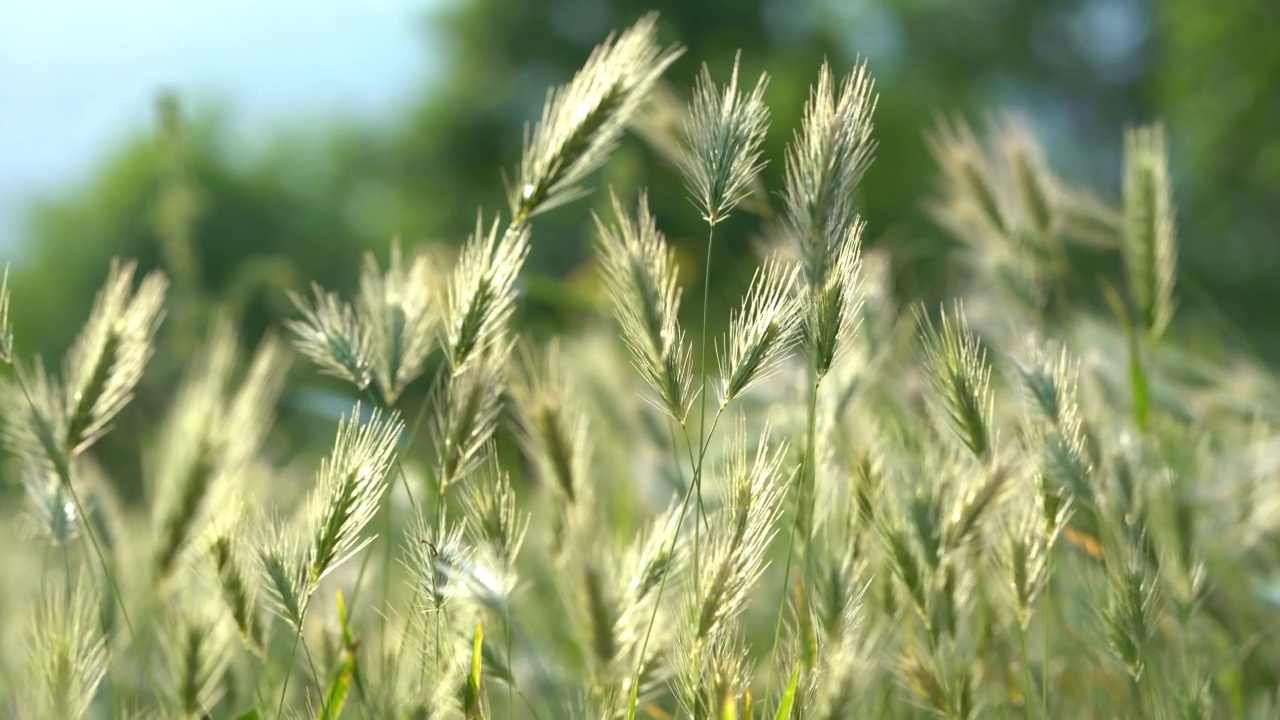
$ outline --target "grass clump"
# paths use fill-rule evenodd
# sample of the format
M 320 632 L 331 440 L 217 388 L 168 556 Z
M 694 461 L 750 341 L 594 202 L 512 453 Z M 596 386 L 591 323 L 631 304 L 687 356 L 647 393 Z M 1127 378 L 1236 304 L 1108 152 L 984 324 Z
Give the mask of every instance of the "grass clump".
M 274 436 L 275 407 L 287 389 L 290 349 L 270 335 L 251 351 L 215 312 L 163 414 L 143 419 L 145 499 L 121 503 L 95 446 L 126 409 L 162 337 L 166 279 L 116 261 L 73 348 L 56 372 L 23 354 L 8 317 L 22 303 L 0 284 L 3 438 L 26 501 L 4 513 L 19 532 L 1 557 L 0 636 L 27 636 L 26 652 L 0 660 L 0 710 L 12 717 L 321 717 L 420 718 L 1271 717 L 1280 680 L 1276 536 L 1280 523 L 1275 375 L 1230 352 L 1207 355 L 1187 346 L 1176 304 L 1176 226 L 1163 129 L 1153 125 L 1125 136 L 1123 194 L 1111 203 L 1056 176 L 1026 124 L 1006 117 L 981 136 L 959 120 L 941 123 L 930 139 L 942 179 L 928 211 L 955 243 L 955 298 L 934 315 L 893 287 L 890 259 L 859 216 L 857 197 L 874 151 L 875 84 L 864 64 L 842 78 L 823 64 L 785 155 L 782 188 L 763 187 L 766 76 L 742 90 L 737 65 L 721 87 L 704 68 L 673 147 L 708 238 L 700 326 L 686 321 L 679 259 L 642 191 L 594 221 L 601 308 L 566 337 L 536 343 L 514 328 L 525 258 L 540 238 L 535 217 L 578 198 L 681 50 L 657 45 L 657 18 L 649 15 L 596 49 L 529 130 L 504 216 L 480 219 L 452 265 L 441 251 L 392 247 L 385 263 L 366 257 L 353 299 L 316 287 L 287 324 L 296 350 L 347 393 L 330 442 L 287 449 Z M 759 267 L 724 328 L 708 326 L 707 292 L 712 244 L 745 199 L 778 205 Z M 1088 272 L 1073 261 L 1082 244 L 1104 261 Z M 187 277 L 199 259 L 172 253 L 175 277 Z M 166 232 L 181 239 L 184 213 L 171 213 Z

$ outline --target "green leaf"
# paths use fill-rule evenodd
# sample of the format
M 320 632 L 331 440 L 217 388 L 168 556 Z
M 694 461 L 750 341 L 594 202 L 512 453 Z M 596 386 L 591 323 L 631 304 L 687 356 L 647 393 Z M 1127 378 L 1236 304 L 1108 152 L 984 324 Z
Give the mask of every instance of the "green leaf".
M 349 622 L 349 617 L 342 592 L 339 588 L 336 597 L 338 614 L 342 628 L 344 661 L 342 666 L 330 685 L 320 716 L 321 720 L 337 720 L 341 715 L 357 670 L 357 659 L 356 646 Z
M 238 717 L 237 720 L 260 720 L 260 715 L 256 709 L 246 712 Z
M 775 720 L 788 720 L 791 716 L 797 692 L 798 684 L 800 676 L 800 667 L 798 663 L 791 676 L 786 689 L 781 699 L 777 712 L 775 716 Z
M 464 690 L 464 713 L 467 720 L 484 718 L 480 707 L 483 646 L 483 635 L 482 622 L 477 621 L 474 635 L 470 674 L 469 672 Z

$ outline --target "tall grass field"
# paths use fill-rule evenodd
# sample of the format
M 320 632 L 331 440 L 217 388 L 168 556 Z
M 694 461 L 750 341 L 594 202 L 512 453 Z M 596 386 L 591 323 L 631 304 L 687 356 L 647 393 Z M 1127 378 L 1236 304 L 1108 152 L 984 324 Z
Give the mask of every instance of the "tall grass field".
M 142 499 L 121 499 L 116 469 L 94 452 L 129 407 L 177 316 L 165 273 L 115 261 L 67 357 L 52 363 L 25 352 L 8 319 L 25 299 L 0 291 L 2 434 L 15 501 L 3 508 L 6 542 L 0 554 L 0 715 L 16 718 L 744 719 L 911 718 L 1280 718 L 1280 380 L 1242 355 L 1197 353 L 1179 331 L 1176 213 L 1163 126 L 1132 127 L 1123 138 L 1121 197 L 1105 198 L 1057 177 L 1027 125 L 1011 116 L 978 127 L 943 119 L 927 137 L 939 167 L 935 194 L 920 201 L 957 248 L 947 258 L 958 296 L 940 305 L 898 293 L 890 255 L 865 240 L 858 195 L 875 153 L 877 91 L 867 67 L 817 67 L 799 128 L 770 127 L 766 79 L 705 71 L 677 106 L 664 157 L 677 166 L 706 241 L 695 294 L 643 193 L 606 193 L 594 203 L 593 270 L 608 312 L 559 338 L 521 337 L 513 318 L 523 301 L 522 269 L 544 213 L 583 213 L 590 180 L 628 130 L 648 121 L 658 82 L 682 49 L 660 45 L 652 15 L 604 40 L 529 126 L 519 162 L 492 175 L 507 186 L 507 209 L 482 213 L 462 248 L 389 246 L 360 265 L 358 291 L 344 296 L 315 285 L 288 322 L 251 344 L 220 314 L 211 312 L 161 415 L 139 418 Z M 343 414 L 325 426 L 322 456 L 291 456 L 274 446 L 277 407 L 288 384 L 324 373 L 341 382 Z M 709 322 L 710 256 L 745 215 L 758 220 L 759 267 L 725 323 Z M 182 270 L 182 213 L 176 207 L 165 257 Z M 767 132 L 791 137 L 783 158 L 761 155 Z M 764 187 L 764 165 L 782 168 L 782 187 Z

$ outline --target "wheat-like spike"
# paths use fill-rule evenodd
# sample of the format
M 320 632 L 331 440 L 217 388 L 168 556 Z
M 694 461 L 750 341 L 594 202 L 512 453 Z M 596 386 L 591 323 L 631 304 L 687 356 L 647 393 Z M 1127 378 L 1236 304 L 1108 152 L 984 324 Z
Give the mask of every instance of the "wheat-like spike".
M 22 479 L 28 506 L 29 525 L 35 535 L 55 546 L 68 544 L 79 536 L 83 520 L 68 489 L 55 472 L 47 468 L 43 463 L 28 458 L 23 461 Z
M 978 535 L 986 519 L 994 514 L 1008 490 L 1013 471 L 1006 462 L 998 462 L 990 467 L 985 467 L 962 482 L 951 484 L 953 499 L 952 506 L 942 530 L 942 535 L 946 548 L 950 551 L 956 550 Z
M 507 343 L 507 322 L 514 309 L 514 285 L 529 250 L 529 230 L 527 226 L 509 228 L 500 235 L 497 221 L 486 231 L 478 217 L 475 231 L 464 246 L 448 286 L 444 316 L 445 352 L 454 375 L 461 374 L 478 358 Z
M 1049 579 L 1049 559 L 1060 532 L 1070 518 L 1071 507 L 1069 502 L 1060 503 L 1054 510 L 1047 507 L 1046 498 L 1042 493 L 1024 493 L 1029 497 L 1019 503 L 1003 529 L 1001 543 L 997 549 L 1001 568 L 1006 574 L 1005 586 L 1012 598 L 1015 618 L 1024 632 L 1028 629 L 1037 600 L 1047 586 Z
M 269 337 L 262 342 L 240 387 L 230 393 L 231 378 L 240 345 L 227 318 L 216 319 L 191 371 L 179 389 L 171 415 L 161 434 L 156 472 L 157 498 L 154 510 L 154 526 L 161 530 L 156 545 L 155 568 L 157 580 L 166 580 L 192 539 L 198 537 L 208 519 L 232 505 L 231 500 L 241 476 L 256 454 L 269 430 L 273 405 L 282 388 L 288 363 L 278 342 Z
M 578 186 L 589 174 L 602 165 L 625 129 L 631 123 L 655 82 L 683 50 L 676 48 L 660 49 L 656 36 L 656 14 L 648 14 L 616 38 L 612 35 L 599 45 L 569 83 L 549 93 L 540 119 L 531 132 L 526 133 L 518 183 L 508 190 L 508 200 L 515 225 L 521 225 L 532 216 L 576 199 L 584 193 Z
M 927 138 L 927 143 L 944 176 L 943 197 L 933 208 L 933 217 L 963 240 L 975 244 L 978 250 L 988 249 L 985 244 L 1004 240 L 1008 236 L 1011 212 L 1008 208 L 1009 201 L 997 179 L 996 169 L 971 128 L 963 119 L 949 122 L 941 118 Z
M 394 405 L 406 386 L 422 373 L 425 360 L 432 348 L 439 309 L 434 301 L 437 278 L 426 254 L 419 254 L 405 267 L 398 239 L 392 244 L 388 269 L 383 273 L 372 253 L 366 254 L 360 278 L 360 292 L 356 310 L 361 323 L 369 328 L 374 379 L 388 405 Z
M 434 521 L 419 511 L 415 513 L 413 527 L 402 563 L 409 570 L 413 587 L 419 596 L 420 604 L 434 611 L 440 610 L 449 598 L 459 594 L 451 584 L 458 569 L 471 563 L 471 551 L 463 545 L 463 529 L 461 525 L 450 526 L 446 520 L 437 536 Z
M 69 477 L 72 458 L 64 445 L 67 423 L 64 391 L 57 378 L 49 376 L 38 359 L 30 372 L 19 363 L 14 366 L 16 382 L 4 382 L 6 412 L 3 436 L 6 447 L 16 455 L 55 472 L 60 479 Z
M 376 513 L 385 490 L 397 443 L 403 430 L 402 423 L 394 412 L 385 420 L 376 410 L 367 422 L 361 420 L 361 406 L 357 403 L 348 419 L 341 421 L 332 453 L 321 463 L 316 491 L 312 494 L 310 526 L 311 543 L 308 551 L 309 583 L 313 587 L 329 572 L 361 548 L 368 540 L 361 541 L 360 533 Z
M 744 607 L 750 592 L 766 566 L 765 554 L 775 533 L 786 481 L 780 476 L 785 447 L 770 453 L 768 429 L 762 433 L 753 458 L 748 458 L 745 428 L 740 428 L 732 452 L 722 473 L 727 506 L 715 517 L 708 545 L 708 559 L 700 567 L 700 573 L 690 590 L 690 630 L 692 640 L 704 642 L 714 638 L 728 620 L 736 616 Z
M 183 608 L 169 621 L 163 648 L 167 659 L 177 706 L 186 717 L 205 717 L 224 691 L 220 684 L 231 662 L 231 633 L 220 615 L 205 609 Z
M 1153 339 L 1160 337 L 1173 315 L 1173 292 L 1176 275 L 1176 232 L 1166 144 L 1163 125 L 1155 125 L 1127 130 L 1125 138 L 1124 171 L 1124 234 L 1123 251 L 1131 296 L 1139 315 L 1141 325 Z
M 220 595 L 235 624 L 241 638 L 249 650 L 260 657 L 264 657 L 266 650 L 266 629 L 259 614 L 258 595 L 258 582 L 245 572 L 242 545 L 237 534 L 238 523 L 223 528 L 214 534 L 209 544 L 209 556 L 217 576 Z
M 1061 223 L 1059 195 L 1059 181 L 1048 169 L 1042 148 L 1032 135 L 1025 122 L 1018 117 L 1007 117 L 999 126 L 999 141 L 1003 148 L 1005 159 L 1022 208 L 1022 215 L 1038 237 L 1044 242 L 1055 236 Z
M 865 224 L 860 218 L 855 218 L 853 223 L 844 232 L 844 239 L 835 250 L 835 259 L 820 285 L 807 287 L 804 293 L 805 304 L 802 310 L 804 343 L 811 365 L 819 379 L 826 375 L 850 346 L 859 323 L 863 297 L 861 285 L 861 237 Z
M 523 353 L 512 388 L 514 407 L 519 422 L 521 443 L 529 457 L 535 461 L 544 480 L 561 490 L 571 504 L 577 502 L 587 480 L 591 454 L 591 446 L 588 419 L 573 391 L 573 386 L 565 372 L 558 342 L 547 347 L 544 358 L 529 349 Z
M 434 413 L 430 426 L 430 436 L 434 442 L 437 458 L 436 481 L 442 496 L 456 483 L 477 467 L 483 449 L 496 432 L 505 385 L 504 364 L 500 356 L 471 363 L 460 375 L 442 375 L 435 393 Z
M 100 620 L 101 604 L 92 579 L 81 573 L 67 597 L 59 583 L 51 583 L 53 589 L 39 600 L 29 625 L 27 649 L 27 682 L 22 705 L 24 716 L 50 720 L 74 720 L 86 716 L 99 684 L 106 674 L 108 662 L 108 647 Z
M 72 457 L 84 451 L 105 433 L 111 420 L 131 400 L 135 388 L 154 349 L 154 337 L 163 317 L 163 304 L 167 282 L 163 274 L 154 271 L 143 279 L 135 293 L 132 288 L 136 264 L 113 261 L 108 278 L 96 299 L 90 316 L 63 362 L 66 428 L 65 453 Z
M 826 571 L 817 579 L 820 590 L 818 611 L 826 638 L 820 643 L 821 661 L 815 675 L 816 685 L 810 694 L 813 717 L 834 719 L 849 716 L 855 703 L 855 682 L 866 668 L 864 647 L 860 646 L 860 635 L 864 601 L 868 584 L 860 580 L 864 564 L 854 559 L 852 549 L 845 537 L 844 547 L 831 549 L 826 558 Z
M 487 547 L 491 555 L 502 563 L 507 571 L 513 571 L 528 528 L 529 520 L 528 516 L 519 512 L 509 476 L 499 465 L 495 448 L 490 444 L 483 452 L 484 458 L 480 462 L 486 469 L 477 480 L 469 484 L 462 503 L 467 531 L 474 545 Z
M 1135 550 L 1129 549 L 1122 560 L 1113 564 L 1108 577 L 1108 596 L 1106 606 L 1101 613 L 1109 649 L 1135 682 L 1140 680 L 1146 665 L 1148 644 L 1155 632 L 1160 613 L 1159 602 L 1159 581 L 1154 568 Z
M 608 226 L 597 217 L 598 238 L 597 251 L 613 306 L 635 366 L 657 396 L 660 407 L 678 422 L 683 423 L 696 391 L 692 382 L 692 353 L 678 320 L 680 297 L 674 253 L 665 243 L 648 208 L 646 195 L 641 194 L 636 219 L 630 217 L 616 196 L 612 197 L 617 226 Z
M 281 517 L 260 517 L 255 523 L 257 534 L 253 547 L 260 579 L 258 584 L 266 590 L 268 605 L 272 612 L 288 623 L 296 630 L 300 630 L 311 592 L 309 567 L 305 550 L 296 530 Z
M 928 377 L 954 431 L 977 458 L 986 458 L 992 451 L 992 425 L 994 397 L 991 388 L 991 368 L 987 361 L 986 352 L 970 330 L 962 306 L 957 303 L 952 313 L 943 312 L 939 328 L 917 308 L 917 315 L 921 326 L 922 350 Z
M 361 390 L 367 387 L 372 378 L 372 363 L 370 349 L 370 328 L 358 318 L 354 309 L 333 293 L 327 293 L 320 285 L 312 283 L 313 302 L 295 294 L 290 294 L 291 300 L 304 317 L 300 320 L 287 320 L 284 325 L 295 335 L 295 343 L 300 351 L 314 362 L 323 372 L 351 383 Z
M 739 64 L 741 52 L 735 58 L 731 79 L 723 89 L 717 88 L 705 63 L 698 78 L 685 127 L 688 145 L 681 162 L 688 188 L 701 208 L 705 220 L 712 226 L 725 219 L 738 203 L 750 193 L 751 184 L 766 164 L 761 158 L 761 148 L 769 123 L 769 112 L 763 98 L 769 79 L 763 73 L 750 93 L 743 94 L 738 85 Z
M 854 223 L 853 195 L 871 161 L 876 143 L 871 139 L 872 117 L 877 102 L 873 81 L 864 62 L 842 81 L 838 94 L 830 67 L 824 61 L 817 82 L 805 106 L 802 125 L 787 148 L 783 194 L 785 223 L 799 248 L 806 282 L 812 289 L 824 286 L 828 271 L 835 262 L 847 228 Z
M 690 718 L 738 718 L 745 695 L 749 695 L 750 674 L 745 646 L 731 633 L 725 633 L 706 643 L 699 642 L 680 653 L 677 660 L 676 683 L 681 706 Z
M 740 307 L 733 312 L 727 341 L 718 356 L 721 375 L 721 409 L 756 384 L 768 378 L 785 358 L 798 337 L 801 318 L 799 301 L 795 292 L 798 270 L 775 262 L 768 262 L 758 270 Z
M 10 313 L 9 266 L 6 262 L 2 281 L 0 279 L 0 361 L 7 365 L 12 365 L 13 359 L 14 337 Z

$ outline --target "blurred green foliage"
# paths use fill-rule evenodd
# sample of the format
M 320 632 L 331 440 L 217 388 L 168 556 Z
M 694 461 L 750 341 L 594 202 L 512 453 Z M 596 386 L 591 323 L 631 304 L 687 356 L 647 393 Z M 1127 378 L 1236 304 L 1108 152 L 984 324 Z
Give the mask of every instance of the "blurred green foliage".
M 285 292 L 304 289 L 305 277 L 339 290 L 352 287 L 362 247 L 385 253 L 389 239 L 460 239 L 474 225 L 477 202 L 488 215 L 504 209 L 500 167 L 510 176 L 519 155 L 522 125 L 538 117 L 546 86 L 564 82 L 606 32 L 656 8 L 665 37 L 690 49 L 667 76 L 676 93 L 685 94 L 703 59 L 720 78 L 742 47 L 745 77 L 768 70 L 774 121 L 764 153 L 779 159 L 823 56 L 844 70 L 860 55 L 868 60 L 882 98 L 876 116 L 877 159 L 866 180 L 863 206 L 870 242 L 891 249 L 902 297 L 929 299 L 946 295 L 946 243 L 920 210 L 937 174 L 922 137 L 939 115 L 955 113 L 978 121 L 1005 108 L 1023 113 L 1048 147 L 1051 163 L 1069 180 L 1118 190 L 1117 148 L 1125 124 L 1165 118 L 1174 144 L 1185 283 L 1183 313 L 1217 306 L 1242 328 L 1253 348 L 1272 361 L 1280 357 L 1280 316 L 1269 311 L 1280 298 L 1280 249 L 1272 237 L 1280 222 L 1280 96 L 1267 92 L 1280 72 L 1279 13 L 1268 12 L 1269 0 L 1247 0 L 1218 8 L 1183 0 L 1149 4 L 1133 0 L 977 0 L 960 4 L 926 0 L 732 0 L 639 2 L 632 0 L 466 0 L 430 16 L 447 68 L 444 79 L 405 99 L 401 115 L 368 125 L 314 117 L 250 156 L 232 138 L 217 112 L 189 113 L 177 150 L 164 133 L 127 140 L 83 185 L 32 207 L 22 262 L 14 271 L 16 330 L 25 350 L 55 357 L 67 346 L 112 255 L 138 257 L 144 267 L 184 262 L 163 239 L 175 216 L 190 219 L 194 255 L 175 291 L 198 325 L 199 308 L 218 300 L 242 318 L 251 337 L 292 311 Z M 529 321 L 571 320 L 589 294 L 577 283 L 591 231 L 587 206 L 605 201 L 601 194 L 536 220 L 523 311 Z M 674 170 L 633 136 L 597 181 L 627 193 L 644 184 L 669 236 L 690 251 L 702 247 L 702 226 Z M 711 298 L 736 296 L 748 276 L 757 217 L 736 217 L 717 242 L 716 272 Z M 682 255 L 692 294 L 701 294 L 698 251 Z M 778 161 L 765 174 L 766 187 L 777 189 L 782 168 Z

